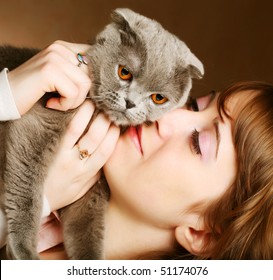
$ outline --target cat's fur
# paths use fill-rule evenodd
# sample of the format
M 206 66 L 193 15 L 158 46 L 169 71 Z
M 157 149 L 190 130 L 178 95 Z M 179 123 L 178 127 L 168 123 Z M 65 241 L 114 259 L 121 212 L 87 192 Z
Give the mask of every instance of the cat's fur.
M 128 9 L 117 9 L 112 14 L 113 21 L 99 34 L 87 55 L 90 61 L 90 68 L 92 83 L 90 94 L 98 109 L 106 113 L 113 122 L 121 126 L 135 125 L 156 120 L 166 112 L 185 104 L 192 85 L 192 78 L 201 78 L 203 74 L 203 68 L 202 64 L 182 41 L 168 32 L 157 22 L 140 15 Z M 36 251 L 37 241 L 37 233 L 39 228 L 42 204 L 43 183 L 49 166 L 53 159 L 61 138 L 75 111 L 62 112 L 46 109 L 44 105 L 49 96 L 45 95 L 31 110 L 18 120 L 0 123 L 0 179 L 1 205 L 5 209 L 8 226 L 8 235 L 7 248 L 10 257 L 17 259 L 39 259 Z M 103 259 L 104 212 L 110 192 L 103 177 L 83 198 L 60 211 L 61 220 L 63 221 L 65 246 L 70 258 L 77 259 Z M 9 47 L 0 47 L 0 69 L 7 67 L 12 69 L 36 53 L 36 50 L 20 49 Z M 124 65 L 133 75 L 133 79 L 129 81 L 122 81 L 117 74 L 118 65 Z M 150 95 L 157 92 L 168 98 L 168 102 L 161 105 L 153 104 Z

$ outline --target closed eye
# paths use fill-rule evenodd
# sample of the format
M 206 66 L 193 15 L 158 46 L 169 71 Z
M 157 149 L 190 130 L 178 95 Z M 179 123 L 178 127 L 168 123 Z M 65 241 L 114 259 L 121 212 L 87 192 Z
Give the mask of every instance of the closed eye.
M 194 129 L 191 136 L 191 142 L 194 152 L 198 155 L 202 155 L 199 143 L 199 132 L 195 129 Z

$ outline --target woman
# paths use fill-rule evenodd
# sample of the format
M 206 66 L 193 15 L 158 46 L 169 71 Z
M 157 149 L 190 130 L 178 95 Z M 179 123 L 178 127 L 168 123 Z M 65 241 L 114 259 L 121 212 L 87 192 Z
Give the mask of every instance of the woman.
M 152 125 L 130 130 L 121 136 L 113 153 L 104 166 L 104 170 L 111 192 L 106 222 L 106 256 L 110 258 L 131 258 L 137 255 L 149 256 L 149 252 L 160 251 L 173 257 L 178 244 L 197 257 L 219 259 L 273 259 L 273 229 L 272 225 L 273 201 L 273 162 L 272 158 L 273 146 L 273 86 L 261 83 L 250 82 L 236 84 L 217 94 L 199 98 L 196 105 L 180 109 L 167 114 Z M 117 237 L 113 243 L 112 233 Z M 122 247 L 121 255 L 117 254 Z M 118 230 L 115 225 L 119 221 Z
M 251 82 L 236 84 L 219 93 L 199 98 L 191 104 L 167 114 L 150 126 L 143 126 L 128 129 L 118 140 L 114 151 L 104 165 L 104 172 L 109 185 L 111 194 L 106 214 L 105 255 L 107 259 L 166 258 L 180 258 L 185 249 L 198 258 L 227 259 L 273 259 L 272 233 L 273 189 L 272 174 L 273 86 L 262 83 Z M 86 149 L 91 153 L 96 150 L 93 142 L 85 138 L 80 147 Z M 75 162 L 79 156 L 74 152 Z M 84 161 L 92 161 L 92 156 Z M 47 197 L 51 205 L 51 196 Z

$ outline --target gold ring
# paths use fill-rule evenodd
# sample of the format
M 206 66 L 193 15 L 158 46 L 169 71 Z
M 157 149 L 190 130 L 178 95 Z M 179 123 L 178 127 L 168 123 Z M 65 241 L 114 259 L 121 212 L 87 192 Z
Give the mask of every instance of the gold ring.
M 86 158 L 91 156 L 91 154 L 89 153 L 87 149 L 81 150 L 79 146 L 80 145 L 77 145 L 79 153 L 79 157 L 81 161 L 82 160 Z

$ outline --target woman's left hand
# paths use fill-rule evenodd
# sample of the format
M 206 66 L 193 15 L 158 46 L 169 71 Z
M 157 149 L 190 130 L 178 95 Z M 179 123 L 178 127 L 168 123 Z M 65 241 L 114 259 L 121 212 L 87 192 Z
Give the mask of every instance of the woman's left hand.
M 120 129 L 114 125 L 102 114 L 98 114 L 92 123 L 90 127 L 84 136 L 80 138 L 85 130 L 88 123 L 91 118 L 94 111 L 94 105 L 89 101 L 85 101 L 73 118 L 63 139 L 59 150 L 53 163 L 50 167 L 44 186 L 45 195 L 49 203 L 51 211 L 59 209 L 72 203 L 84 195 L 96 182 L 100 176 L 100 170 L 112 153 L 118 140 Z M 90 155 L 80 160 L 80 150 L 87 150 Z

